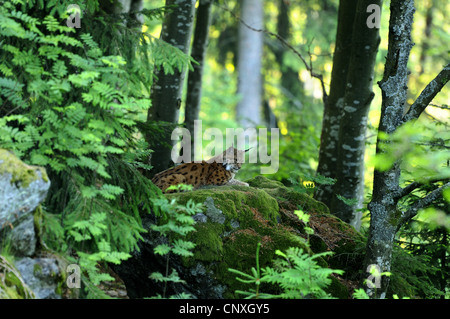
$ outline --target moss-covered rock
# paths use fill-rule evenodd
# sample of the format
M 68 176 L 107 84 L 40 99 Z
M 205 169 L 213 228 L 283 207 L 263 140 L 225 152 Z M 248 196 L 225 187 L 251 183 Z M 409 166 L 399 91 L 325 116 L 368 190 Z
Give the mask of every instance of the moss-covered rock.
M 0 277 L 3 280 L 0 280 L 0 299 L 34 299 L 35 295 L 25 282 L 21 274 L 17 269 L 13 262 L 4 256 L 0 254 Z
M 28 165 L 23 162 L 12 153 L 4 149 L 0 149 L 0 175 L 11 174 L 10 182 L 25 188 L 29 186 L 31 182 L 41 179 L 45 182 L 48 182 L 48 177 L 45 169 L 41 167 Z
M 265 191 L 254 187 L 232 186 L 223 186 L 176 194 L 167 195 L 168 197 L 177 199 L 178 203 L 184 204 L 190 199 L 205 205 L 204 215 L 207 217 L 200 222 L 197 215 L 197 231 L 189 235 L 188 239 L 196 243 L 197 247 L 194 251 L 194 256 L 186 261 L 186 266 L 192 266 L 199 262 L 206 263 L 206 269 L 213 271 L 217 280 L 227 285 L 229 289 L 224 297 L 232 297 L 235 289 L 243 288 L 241 284 L 235 280 L 235 275 L 229 272 L 227 268 L 232 268 L 247 272 L 255 263 L 256 243 L 261 242 L 260 259 L 261 265 L 268 265 L 273 258 L 276 249 L 284 250 L 292 246 L 299 246 L 303 245 L 293 229 L 280 223 L 280 212 L 277 200 Z
M 40 248 L 38 235 L 35 230 L 35 226 L 40 227 L 38 215 L 41 211 L 40 203 L 44 200 L 50 186 L 50 182 L 44 168 L 28 165 L 23 162 L 12 153 L 6 150 L 0 149 L 0 278 L 5 279 L 0 281 L 0 299 L 5 298 L 61 298 L 57 287 L 62 285 L 61 271 L 58 265 L 58 256 L 43 257 L 44 253 Z
M 30 214 L 45 198 L 50 185 L 45 169 L 40 167 L 27 165 L 18 158 L 12 153 L 6 150 L 0 149 L 0 225 L 15 225 L 15 222 Z
M 351 244 L 359 240 L 361 236 L 353 228 L 332 215 L 324 204 L 316 201 L 307 195 L 298 193 L 278 182 L 259 176 L 247 181 L 251 187 L 239 186 L 226 186 L 210 187 L 188 192 L 164 195 L 171 199 L 176 199 L 178 203 L 185 204 L 190 200 L 204 204 L 203 212 L 194 216 L 196 222 L 196 231 L 189 234 L 188 239 L 196 244 L 193 257 L 185 258 L 177 263 L 175 259 L 171 259 L 172 266 L 187 283 L 182 287 L 172 287 L 173 292 L 188 292 L 199 298 L 234 298 L 236 289 L 246 290 L 253 288 L 236 280 L 236 275 L 228 271 L 229 267 L 248 273 L 256 264 L 256 244 L 261 243 L 259 258 L 261 267 L 271 266 L 277 249 L 284 250 L 293 246 L 301 247 L 312 253 L 331 251 L 340 247 L 351 248 Z M 148 288 L 151 282 L 144 283 L 138 269 L 148 269 L 164 263 L 155 261 L 151 248 L 141 244 L 141 251 L 117 270 L 125 282 L 131 297 L 147 297 L 154 294 Z M 293 212 L 299 208 L 311 215 L 309 226 L 314 229 L 314 234 L 310 238 L 310 249 L 305 246 L 303 238 L 307 237 L 304 231 L 304 225 Z M 343 279 L 335 277 L 329 290 L 335 297 L 348 298 L 348 291 Z M 332 261 L 331 257 L 326 260 L 322 258 L 317 259 L 321 267 L 328 267 Z M 126 269 L 136 272 L 131 276 L 122 270 Z M 147 240 L 147 243 L 155 242 L 155 238 Z

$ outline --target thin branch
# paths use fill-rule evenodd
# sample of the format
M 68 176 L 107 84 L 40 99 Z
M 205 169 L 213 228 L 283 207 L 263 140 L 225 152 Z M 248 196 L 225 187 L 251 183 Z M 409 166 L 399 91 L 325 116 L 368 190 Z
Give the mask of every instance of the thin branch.
M 447 178 L 445 179 L 439 178 L 435 179 L 431 179 L 421 182 L 413 182 L 402 188 L 396 192 L 393 196 L 394 199 L 400 199 L 405 196 L 406 196 L 416 189 L 424 185 L 426 185 L 438 182 L 447 182 L 450 180 Z
M 418 188 L 423 184 L 417 182 L 413 182 L 406 186 L 407 187 L 402 188 L 395 193 L 393 197 L 395 199 L 399 199 L 409 194 L 413 191 Z
M 246 27 L 251 30 L 257 32 L 261 32 L 273 37 L 274 37 L 278 40 L 285 46 L 289 49 L 296 55 L 299 57 L 312 77 L 316 78 L 320 81 L 322 89 L 324 105 L 328 97 L 322 75 L 313 71 L 312 65 L 308 63 L 299 51 L 297 50 L 288 42 L 282 37 L 280 35 L 264 29 L 258 29 L 253 27 L 249 25 L 231 10 L 216 4 L 214 5 L 223 10 L 228 12 L 236 19 Z
M 450 107 L 449 107 L 445 105 L 437 105 L 432 103 L 428 104 L 433 107 L 434 107 L 442 109 L 450 110 Z
M 421 142 L 416 142 L 413 144 L 417 145 L 426 146 L 432 147 L 430 148 L 437 147 L 443 149 L 450 149 L 450 146 L 444 144 L 450 140 L 437 139 L 439 140 L 431 141 L 429 143 Z
M 439 124 L 446 126 L 448 126 L 450 125 L 446 123 L 448 122 L 444 122 L 435 117 L 426 111 L 424 111 L 424 114 L 432 120 L 438 123 Z
M 447 182 L 447 183 L 431 192 L 424 197 L 417 201 L 405 212 L 403 212 L 402 217 L 402 223 L 400 223 L 400 225 L 414 217 L 420 209 L 424 208 L 439 197 L 441 196 L 444 190 L 450 187 L 450 182 Z
M 424 89 L 416 100 L 411 106 L 407 113 L 403 117 L 402 122 L 405 123 L 411 120 L 417 119 L 434 98 L 441 90 L 447 83 L 450 79 L 450 62 L 440 72 Z

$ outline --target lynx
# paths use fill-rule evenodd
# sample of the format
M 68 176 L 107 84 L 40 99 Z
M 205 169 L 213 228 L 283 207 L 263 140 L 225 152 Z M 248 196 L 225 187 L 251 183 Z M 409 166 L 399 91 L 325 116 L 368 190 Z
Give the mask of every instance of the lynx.
M 185 163 L 158 173 L 152 178 L 152 182 L 164 192 L 170 186 L 180 184 L 185 184 L 192 185 L 196 189 L 202 186 L 211 185 L 236 185 L 249 186 L 248 184 L 234 179 L 235 175 L 241 167 L 244 157 L 244 153 L 249 150 L 244 151 L 235 149 L 234 147 L 230 147 L 221 154 L 201 163 Z

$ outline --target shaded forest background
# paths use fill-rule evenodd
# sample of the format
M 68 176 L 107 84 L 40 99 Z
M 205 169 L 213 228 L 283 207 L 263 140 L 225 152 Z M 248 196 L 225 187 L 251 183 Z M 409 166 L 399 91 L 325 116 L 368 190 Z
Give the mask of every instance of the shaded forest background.
M 448 73 L 450 25 L 446 16 L 450 11 L 450 4 L 443 0 L 415 1 L 414 23 L 410 23 L 413 46 L 409 50 L 400 44 L 408 43 L 408 34 L 402 34 L 396 43 L 389 43 L 389 34 L 396 32 L 393 8 L 398 8 L 397 17 L 407 16 L 412 1 L 345 1 L 319 0 L 174 1 L 152 0 L 148 1 L 89 1 L 81 4 L 81 28 L 66 27 L 68 1 L 7 1 L 1 10 L 0 147 L 11 150 L 29 164 L 46 166 L 52 184 L 43 215 L 47 242 L 63 242 L 57 249 L 75 252 L 89 276 L 85 283 L 89 288 L 107 277 L 95 267 L 98 262 L 120 263 L 134 249 L 142 231 L 139 214 L 145 212 L 164 215 L 164 211 L 156 211 L 152 200 L 162 195 L 147 178 L 170 166 L 170 132 L 178 125 L 190 128 L 194 119 L 200 119 L 204 129 L 209 128 L 267 127 L 280 129 L 279 171 L 269 177 L 325 202 L 332 212 L 376 241 L 374 214 L 391 228 L 387 252 L 369 244 L 368 264 L 378 257 L 388 260 L 384 272 L 389 270 L 394 245 L 430 264 L 430 269 L 425 270 L 427 286 L 418 288 L 418 296 L 431 298 L 448 296 L 449 282 L 449 140 Z M 366 21 L 369 14 L 365 9 L 371 2 L 381 5 L 380 28 L 360 29 L 354 21 Z M 237 177 L 245 180 L 260 174 L 260 164 L 244 164 Z M 387 83 L 395 74 L 402 101 L 387 101 L 393 95 Z M 337 69 L 345 62 L 336 60 L 336 41 L 342 41 L 341 56 L 348 59 L 347 68 Z M 167 21 L 171 13 L 182 8 L 189 19 Z M 346 169 L 345 160 L 355 152 L 355 172 Z M 358 52 L 370 46 L 370 62 L 364 62 Z M 395 204 L 381 212 L 378 208 L 387 197 Z M 395 112 L 393 129 L 381 120 Z M 360 104 L 367 107 L 354 119 L 352 108 Z M 333 68 L 349 74 L 344 80 L 333 74 Z M 348 80 L 362 88 L 346 91 Z M 408 20 L 396 24 L 408 32 Z M 391 183 L 385 182 L 393 175 L 397 178 Z M 103 215 L 108 209 L 115 217 Z M 261 52 L 249 52 L 259 47 Z M 200 75 L 194 73 L 201 66 Z

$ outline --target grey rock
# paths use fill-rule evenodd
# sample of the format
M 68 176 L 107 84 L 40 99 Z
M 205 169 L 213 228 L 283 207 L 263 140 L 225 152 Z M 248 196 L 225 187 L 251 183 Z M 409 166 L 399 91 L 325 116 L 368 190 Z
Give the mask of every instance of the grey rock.
M 206 223 L 208 218 L 205 214 L 201 213 L 199 213 L 195 215 L 194 214 L 193 218 L 196 223 Z
M 41 170 L 36 168 L 35 173 L 38 177 L 36 179 L 31 181 L 28 185 L 22 185 L 19 183 L 15 182 L 13 176 L 14 172 L 8 172 L 2 171 L 2 166 L 5 165 L 5 160 L 0 159 L 0 225 L 13 224 L 27 214 L 33 211 L 45 198 L 50 185 L 50 181 L 43 178 Z M 16 169 L 30 169 L 31 165 L 26 167 Z
M 34 219 L 32 215 L 28 215 L 20 224 L 12 229 L 9 236 L 10 240 L 12 253 L 16 256 L 32 256 L 35 252 L 36 244 L 37 240 L 35 234 L 34 223 Z
M 0 233 L 0 245 L 3 238 L 9 238 L 12 251 L 19 256 L 31 256 L 35 253 L 36 239 L 32 213 L 36 208 L 46 197 L 50 184 L 45 169 L 35 166 L 31 166 L 24 163 L 13 154 L 3 149 L 0 149 Z
M 207 217 L 211 219 L 211 222 L 222 224 L 224 223 L 226 219 L 222 211 L 215 206 L 214 201 L 212 197 L 207 197 L 204 203 L 206 209 L 205 213 Z
M 55 259 L 49 258 L 36 258 L 34 259 L 26 257 L 17 261 L 15 264 L 25 282 L 35 294 L 37 299 L 60 299 L 61 297 L 55 292 L 58 285 L 60 274 L 59 268 Z
M 48 258 L 29 258 L 35 254 L 37 240 L 34 227 L 34 217 L 33 213 L 40 203 L 44 201 L 50 186 L 50 182 L 44 168 L 27 165 L 10 152 L 0 148 L 0 250 L 3 244 L 2 240 L 6 238 L 10 249 L 16 260 L 15 265 L 23 280 L 34 293 L 35 297 L 39 299 L 56 299 L 61 297 L 55 292 L 61 274 L 56 259 Z
M 231 227 L 234 229 L 236 229 L 240 227 L 239 221 L 235 219 L 232 219 L 230 222 Z

